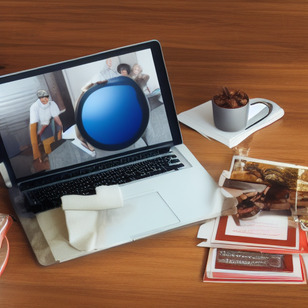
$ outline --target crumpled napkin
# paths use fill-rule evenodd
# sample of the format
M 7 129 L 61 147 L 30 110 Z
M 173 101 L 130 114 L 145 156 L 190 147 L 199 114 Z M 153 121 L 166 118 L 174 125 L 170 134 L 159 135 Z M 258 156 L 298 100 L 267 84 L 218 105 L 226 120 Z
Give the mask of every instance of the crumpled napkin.
M 65 216 L 69 239 L 69 243 L 75 248 L 82 251 L 90 251 L 95 249 L 98 232 L 98 219 L 101 212 L 111 209 L 123 207 L 123 197 L 119 185 L 112 185 L 110 186 L 100 186 L 96 188 L 96 194 L 87 196 L 79 195 L 66 195 L 61 197 L 62 203 L 62 209 L 64 210 Z

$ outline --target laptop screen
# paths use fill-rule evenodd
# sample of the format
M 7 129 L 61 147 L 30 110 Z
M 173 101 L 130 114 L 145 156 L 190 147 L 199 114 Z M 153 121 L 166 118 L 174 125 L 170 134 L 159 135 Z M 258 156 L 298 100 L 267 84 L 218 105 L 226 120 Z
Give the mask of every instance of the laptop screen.
M 44 67 L 6 76 L 0 78 L 0 132 L 6 156 L 6 162 L 17 181 L 23 179 L 72 167 L 98 160 L 103 160 L 130 152 L 137 152 L 167 144 L 175 144 L 181 141 L 170 88 L 158 41 L 151 41 Z

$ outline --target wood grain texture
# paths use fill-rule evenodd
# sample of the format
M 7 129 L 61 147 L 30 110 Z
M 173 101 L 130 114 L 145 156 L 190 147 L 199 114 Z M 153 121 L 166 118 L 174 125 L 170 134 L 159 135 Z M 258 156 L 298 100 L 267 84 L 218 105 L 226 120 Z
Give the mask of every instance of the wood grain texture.
M 78 57 L 97 52 L 152 39 L 158 39 L 162 44 L 170 80 L 178 113 L 198 105 L 208 100 L 223 86 L 240 88 L 246 91 L 250 97 L 264 97 L 276 102 L 286 111 L 283 119 L 256 133 L 246 142 L 252 157 L 299 164 L 308 166 L 308 142 L 306 137 L 308 125 L 308 18 L 308 2 L 304 0 L 254 1 L 243 0 L 229 1 L 192 0 L 146 1 L 115 0 L 110 2 L 98 0 L 76 1 L 1 0 L 0 5 L 0 71 L 1 75 Z M 15 222 L 8 235 L 11 246 L 10 260 L 0 280 L 0 307 L 217 307 L 300 307 L 308 303 L 307 286 L 222 284 L 203 284 L 201 279 L 208 250 L 196 247 L 198 225 L 160 235 L 61 264 L 45 268 L 37 264 L 21 227 Z M 230 149 L 214 140 L 210 141 L 182 125 L 183 140 L 216 181 L 222 170 L 229 168 L 234 149 Z M 7 191 L 2 182 L 0 189 L 0 212 L 12 213 Z

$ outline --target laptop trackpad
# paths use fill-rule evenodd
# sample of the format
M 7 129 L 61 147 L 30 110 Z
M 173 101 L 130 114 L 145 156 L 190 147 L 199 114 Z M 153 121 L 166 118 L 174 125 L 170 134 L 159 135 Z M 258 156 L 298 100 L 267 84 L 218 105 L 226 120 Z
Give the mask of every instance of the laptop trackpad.
M 179 223 L 179 219 L 170 208 L 166 202 L 158 192 L 153 192 L 124 200 L 124 207 L 120 209 L 116 209 L 108 212 L 107 217 L 107 224 L 108 226 L 111 222 L 113 226 L 116 224 L 121 232 L 130 236 L 132 240 L 135 240 L 169 229 L 168 226 Z

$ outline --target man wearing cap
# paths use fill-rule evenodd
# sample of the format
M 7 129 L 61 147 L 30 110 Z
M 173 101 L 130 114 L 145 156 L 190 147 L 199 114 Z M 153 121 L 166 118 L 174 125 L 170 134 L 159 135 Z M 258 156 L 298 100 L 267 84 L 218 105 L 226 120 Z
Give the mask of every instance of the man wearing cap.
M 42 156 L 39 150 L 39 141 L 42 141 L 44 148 L 44 152 L 47 154 L 51 153 L 51 145 L 56 139 L 59 140 L 62 138 L 62 132 L 63 126 L 61 120 L 59 116 L 60 112 L 59 108 L 54 101 L 49 100 L 49 93 L 45 90 L 39 90 L 37 93 L 38 100 L 30 106 L 30 134 L 34 160 L 39 159 L 40 162 L 42 162 Z

